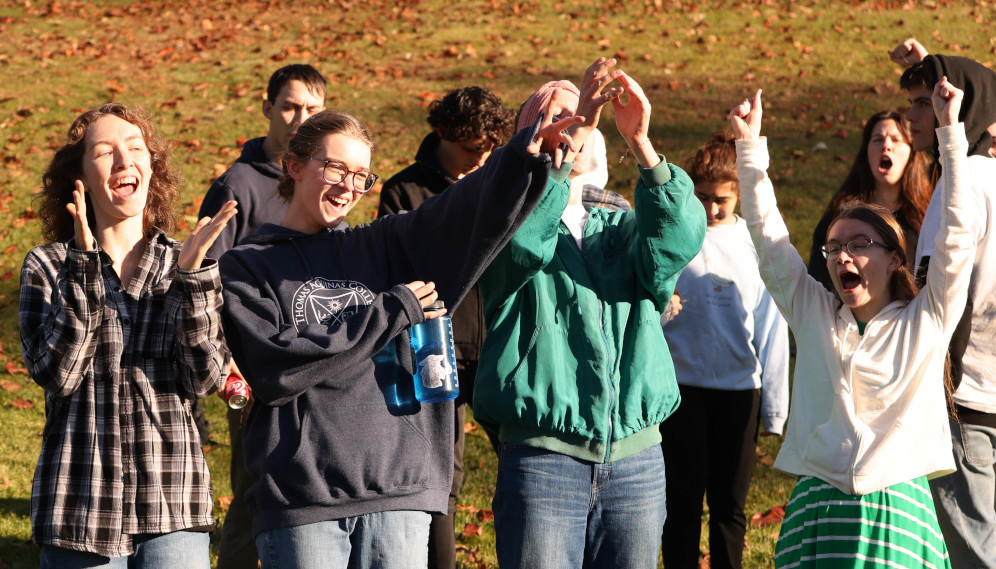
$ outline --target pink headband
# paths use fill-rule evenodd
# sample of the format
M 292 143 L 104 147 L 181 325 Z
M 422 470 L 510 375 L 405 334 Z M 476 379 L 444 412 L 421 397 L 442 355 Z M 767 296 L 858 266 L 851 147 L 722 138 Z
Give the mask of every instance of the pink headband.
M 579 89 L 569 81 L 562 80 L 545 83 L 524 104 L 520 113 L 517 125 L 517 130 L 530 127 L 538 120 L 540 114 L 549 104 L 557 90 L 566 91 L 573 95 L 571 104 L 566 105 L 572 111 L 576 111 L 580 93 Z M 575 163 L 586 163 L 587 157 L 585 147 L 575 159 Z

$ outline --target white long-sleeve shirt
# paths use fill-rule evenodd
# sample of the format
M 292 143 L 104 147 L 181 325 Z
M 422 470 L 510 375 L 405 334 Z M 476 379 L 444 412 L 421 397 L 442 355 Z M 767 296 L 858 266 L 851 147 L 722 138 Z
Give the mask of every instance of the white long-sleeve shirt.
M 952 398 L 958 405 L 986 413 L 996 414 L 996 358 L 992 349 L 996 341 L 996 271 L 996 182 L 996 160 L 988 156 L 973 155 L 967 159 L 968 175 L 975 196 L 974 202 L 978 218 L 976 225 L 976 256 L 971 271 L 969 298 L 972 303 L 972 320 L 966 348 L 961 360 L 963 373 Z M 936 235 L 941 226 L 940 190 L 946 175 L 943 171 L 924 218 L 917 247 L 916 264 L 922 266 L 924 257 L 933 256 Z
M 708 226 L 701 251 L 686 267 L 679 278 L 676 289 L 683 297 L 682 311 L 663 327 L 674 364 L 677 382 L 682 385 L 721 390 L 745 390 L 762 389 L 761 416 L 765 431 L 781 435 L 788 414 L 789 394 L 789 358 L 787 325 L 766 290 L 758 272 L 758 258 L 744 219 L 738 218 L 735 224 Z
M 807 274 L 806 266 L 790 242 L 786 226 L 777 209 L 774 191 L 766 172 L 768 161 L 766 141 L 737 141 L 737 160 L 743 212 L 760 259 L 760 272 L 768 290 L 795 334 L 798 350 L 786 437 L 774 466 L 789 473 L 815 476 L 848 493 L 862 495 L 922 476 L 938 476 L 954 470 L 942 377 L 947 344 L 964 308 L 975 249 L 975 208 L 965 171 L 967 145 L 962 124 L 936 129 L 945 176 L 941 229 L 926 286 L 912 301 L 892 301 L 870 320 L 861 335 L 851 310 Z

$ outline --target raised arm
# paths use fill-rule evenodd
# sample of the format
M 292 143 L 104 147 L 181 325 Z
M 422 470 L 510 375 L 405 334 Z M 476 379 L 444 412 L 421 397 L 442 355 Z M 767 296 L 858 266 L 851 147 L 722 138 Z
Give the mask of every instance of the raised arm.
M 894 49 L 887 52 L 892 61 L 904 67 L 909 67 L 923 60 L 928 54 L 926 48 L 915 39 L 911 37 L 904 40 L 897 45 Z
M 741 209 L 759 257 L 759 271 L 768 291 L 791 327 L 796 328 L 806 319 L 807 310 L 831 303 L 833 296 L 818 282 L 809 276 L 804 262 L 790 242 L 787 228 L 778 210 L 773 187 L 767 172 L 769 164 L 766 140 L 760 136 L 763 110 L 760 88 L 751 99 L 746 99 L 730 111 L 730 118 L 736 139 L 738 176 L 741 187 Z
M 97 251 L 84 251 L 72 248 L 63 249 L 55 244 L 33 249 L 26 257 L 22 267 L 19 304 L 19 323 L 22 354 L 32 379 L 50 394 L 66 397 L 76 391 L 84 379 L 85 372 L 90 366 L 96 350 L 105 302 L 105 292 Z M 52 258 L 53 253 L 61 258 Z
M 193 398 L 203 398 L 217 390 L 227 376 L 231 358 L 222 327 L 222 308 L 223 304 L 220 275 L 217 265 L 213 260 L 210 266 L 189 271 L 179 269 L 174 276 L 165 299 L 165 308 L 175 330 L 174 344 L 176 356 L 174 363 L 183 392 Z
M 943 76 L 933 89 L 932 101 L 938 124 L 937 139 L 943 173 L 941 191 L 941 228 L 935 239 L 935 248 L 928 271 L 925 285 L 916 302 L 924 302 L 935 315 L 941 328 L 950 333 L 961 317 L 967 297 L 976 243 L 974 209 L 978 203 L 973 195 L 967 156 L 968 145 L 963 124 L 957 121 L 964 93 L 948 82 Z

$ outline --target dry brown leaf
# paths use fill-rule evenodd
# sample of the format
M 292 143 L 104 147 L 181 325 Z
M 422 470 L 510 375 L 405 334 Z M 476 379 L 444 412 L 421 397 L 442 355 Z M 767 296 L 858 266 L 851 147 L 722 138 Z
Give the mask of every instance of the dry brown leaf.
M 16 382 L 6 379 L 2 379 L 0 382 L 0 386 L 3 390 L 11 392 L 18 391 L 22 386 Z
M 476 422 L 468 422 L 470 421 L 464 423 L 464 433 L 472 433 L 478 429 L 479 428 Z
M 28 374 L 28 370 L 14 361 L 8 360 L 4 365 L 4 370 L 9 374 L 14 375 L 19 374 L 26 375 Z
M 477 519 L 482 522 L 486 522 L 493 521 L 495 516 L 493 510 L 489 509 L 482 509 L 477 512 Z
M 227 512 L 233 499 L 233 496 L 218 496 L 218 505 L 221 510 Z
M 472 523 L 467 523 L 463 532 L 462 531 L 462 535 L 466 537 L 479 536 L 483 534 L 483 529 L 480 525 Z
M 785 513 L 785 505 L 783 504 L 769 509 L 762 513 L 755 513 L 751 516 L 750 523 L 752 526 L 759 527 L 764 527 L 772 524 L 779 523 L 780 525 Z
M 13 407 L 20 409 L 29 409 L 34 407 L 33 403 L 20 397 L 18 397 L 12 404 Z

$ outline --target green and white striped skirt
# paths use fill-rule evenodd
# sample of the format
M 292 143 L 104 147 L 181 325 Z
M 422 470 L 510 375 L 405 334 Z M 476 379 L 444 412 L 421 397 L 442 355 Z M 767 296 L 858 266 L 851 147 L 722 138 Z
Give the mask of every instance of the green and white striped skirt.
M 817 478 L 802 475 L 797 482 L 787 506 L 776 548 L 775 568 L 815 567 L 826 568 L 909 568 L 950 569 L 950 563 L 926 477 L 888 487 L 884 490 L 861 496 L 846 494 Z

